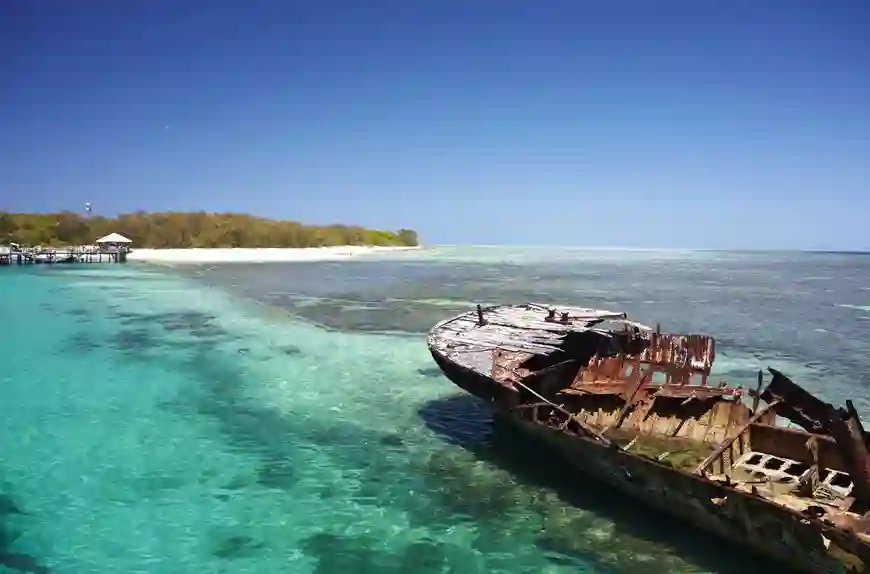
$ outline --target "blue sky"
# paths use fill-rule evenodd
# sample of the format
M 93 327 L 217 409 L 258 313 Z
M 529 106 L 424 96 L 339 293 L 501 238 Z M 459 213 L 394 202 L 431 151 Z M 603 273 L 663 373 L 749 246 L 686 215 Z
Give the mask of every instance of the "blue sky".
M 87 200 L 103 215 L 135 210 L 232 210 L 317 223 L 357 223 L 373 227 L 418 229 L 425 243 L 608 245 L 665 247 L 870 249 L 870 4 L 865 0 L 618 0 L 610 3 L 587 0 L 344 0 L 147 0 L 2 0 L 0 16 L 0 211 L 80 210 Z

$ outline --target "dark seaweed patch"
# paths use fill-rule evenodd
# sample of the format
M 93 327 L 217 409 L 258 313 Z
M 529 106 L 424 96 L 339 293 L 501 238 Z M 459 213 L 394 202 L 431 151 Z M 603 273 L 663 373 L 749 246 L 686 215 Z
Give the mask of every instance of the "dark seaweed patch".
M 87 309 L 75 308 L 64 311 L 65 315 L 69 316 L 82 318 L 83 317 L 92 317 L 92 312 Z
M 436 451 L 417 469 L 423 476 L 424 489 L 440 507 L 450 510 L 451 514 L 471 517 L 478 522 L 494 522 L 501 521 L 525 499 L 526 486 L 516 483 L 509 474 L 476 462 L 463 457 L 458 458 L 447 451 Z
M 574 565 L 580 567 L 588 566 L 588 564 L 597 562 L 595 555 L 591 555 L 584 551 L 578 549 L 576 544 L 573 544 L 571 539 L 565 536 L 540 535 L 535 540 L 535 545 L 544 555 L 548 560 L 560 565 Z
M 10 548 L 12 544 L 18 537 L 18 535 L 13 534 L 4 524 L 0 523 L 0 555 Z
M 249 478 L 240 476 L 232 479 L 226 484 L 222 487 L 224 490 L 235 491 L 243 489 L 249 486 L 250 484 Z
M 133 354 L 158 348 L 163 344 L 152 332 L 144 328 L 137 328 L 135 329 L 123 329 L 116 332 L 107 339 L 114 349 L 127 353 Z
M 50 574 L 50 570 L 42 565 L 33 557 L 25 554 L 4 552 L 0 549 L 0 564 L 14 571 L 35 574 Z
M 325 484 L 321 489 L 319 496 L 322 499 L 326 499 L 333 498 L 339 495 L 341 491 L 335 484 Z
M 149 359 L 143 353 L 151 350 L 155 350 L 167 344 L 160 331 L 168 333 L 179 332 L 193 336 L 179 340 L 173 340 L 171 345 L 178 349 L 189 349 L 201 355 L 210 351 L 215 340 L 233 338 L 225 330 L 211 323 L 213 317 L 207 314 L 195 312 L 140 314 L 121 311 L 114 315 L 124 327 L 108 338 L 109 346 L 130 356 L 136 356 L 140 361 Z
M 12 546 L 19 537 L 21 533 L 14 531 L 8 519 L 13 515 L 26 515 L 12 497 L 4 493 L 0 493 L 0 565 L 12 570 L 34 574 L 50 574 L 49 570 L 40 563 L 36 558 L 29 555 L 12 551 Z
M 297 448 L 295 442 L 286 440 L 299 432 L 287 417 L 272 409 L 257 408 L 240 396 L 239 390 L 244 385 L 243 377 L 236 369 L 208 352 L 196 353 L 186 365 L 202 383 L 198 393 L 191 398 L 198 413 L 215 419 L 229 444 L 260 455 L 262 461 L 255 479 L 256 483 L 269 488 L 284 489 L 290 488 L 297 480 L 291 463 Z M 238 487 L 242 487 L 247 484 L 240 477 Z
M 216 557 L 227 560 L 245 558 L 257 553 L 258 550 L 264 548 L 264 544 L 246 535 L 233 535 L 235 536 L 222 537 L 216 545 L 212 553 Z
M 297 347 L 293 345 L 287 345 L 280 348 L 280 352 L 287 356 L 298 356 L 302 355 L 302 351 Z
M 283 459 L 271 459 L 261 464 L 257 471 L 257 483 L 267 488 L 282 489 L 286 490 L 295 485 L 298 481 L 295 471 L 291 462 Z
M 212 325 L 208 325 L 203 327 L 191 330 L 190 332 L 192 336 L 203 339 L 216 339 L 231 338 L 230 334 L 224 329 L 220 327 Z
M 199 338 L 216 338 L 229 337 L 229 333 L 224 329 L 214 324 L 215 316 L 205 313 L 194 311 L 170 312 L 163 313 L 143 314 L 127 312 L 122 311 L 115 314 L 120 323 L 126 326 L 145 326 L 152 327 L 159 326 L 168 333 L 183 332 Z
M 424 539 L 412 543 L 407 546 L 402 554 L 397 572 L 441 572 L 443 566 L 447 560 L 443 549 L 444 545 L 429 540 Z
M 18 506 L 11 496 L 0 492 L 0 518 L 14 514 L 25 514 Z
M 380 443 L 386 446 L 393 446 L 397 447 L 404 446 L 404 442 L 403 438 L 398 435 L 385 435 L 380 438 Z
M 202 327 L 210 324 L 216 317 L 210 314 L 194 311 L 181 311 L 183 312 L 165 313 L 156 315 L 155 320 L 168 329 L 193 329 Z
M 69 353 L 73 354 L 88 353 L 100 348 L 102 345 L 92 333 L 88 332 L 79 332 L 67 338 L 65 344 L 59 349 L 63 353 Z
M 125 311 L 115 311 L 112 315 L 112 317 L 122 324 L 127 325 L 135 325 L 143 323 L 150 323 L 153 315 L 137 313 Z
M 408 457 L 396 456 L 396 451 L 405 448 L 405 439 L 399 435 L 373 432 L 347 421 L 313 421 L 307 417 L 297 417 L 272 409 L 257 407 L 241 396 L 240 390 L 244 385 L 244 378 L 227 357 L 215 357 L 213 353 L 204 351 L 191 357 L 186 365 L 202 384 L 190 398 L 199 414 L 215 418 L 228 444 L 259 455 L 261 463 L 255 478 L 256 483 L 263 487 L 286 490 L 296 484 L 298 477 L 293 462 L 298 460 L 299 449 L 311 444 L 325 452 L 342 467 L 359 472 L 361 489 L 353 495 L 374 501 L 385 506 L 396 506 L 399 500 L 406 500 L 408 491 L 418 486 L 419 477 L 408 477 Z M 419 500 L 422 509 L 433 506 L 422 496 Z M 330 496 L 330 491 L 325 490 L 323 496 Z
M 163 314 L 155 319 L 167 332 L 188 332 L 193 336 L 200 338 L 221 338 L 229 335 L 226 330 L 214 324 L 215 317 L 209 314 L 197 312 L 179 312 L 181 313 Z
M 353 537 L 343 536 L 323 531 L 303 540 L 302 545 L 303 552 L 317 559 L 318 563 L 314 571 L 315 574 L 336 574 L 346 572 L 353 572 L 357 574 L 379 573 L 383 572 L 383 565 L 378 563 L 378 553 L 372 549 L 376 542 L 373 538 L 361 536 Z

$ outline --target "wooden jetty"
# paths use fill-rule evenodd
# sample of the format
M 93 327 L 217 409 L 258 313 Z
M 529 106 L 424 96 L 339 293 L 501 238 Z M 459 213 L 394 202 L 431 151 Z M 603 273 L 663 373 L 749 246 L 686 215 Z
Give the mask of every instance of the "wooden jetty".
M 14 244 L 7 246 L 0 246 L 0 266 L 19 265 L 46 264 L 101 263 L 125 263 L 127 259 L 128 248 L 121 246 L 96 246 L 55 248 L 33 247 L 22 247 Z

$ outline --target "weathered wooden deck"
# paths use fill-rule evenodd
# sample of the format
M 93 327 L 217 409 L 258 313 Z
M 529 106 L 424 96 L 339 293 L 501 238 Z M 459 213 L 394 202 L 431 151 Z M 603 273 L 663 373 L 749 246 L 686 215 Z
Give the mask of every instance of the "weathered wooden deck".
M 94 249 L 85 249 L 80 247 L 39 249 L 35 248 L 15 248 L 0 246 L 0 266 L 19 265 L 48 264 L 102 263 L 125 263 L 127 259 L 127 249 L 117 249 L 108 248 Z

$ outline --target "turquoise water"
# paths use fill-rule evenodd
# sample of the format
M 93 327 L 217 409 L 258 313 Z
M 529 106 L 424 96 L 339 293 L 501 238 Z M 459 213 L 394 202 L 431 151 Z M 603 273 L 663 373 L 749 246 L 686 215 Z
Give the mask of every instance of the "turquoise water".
M 719 544 L 687 528 L 650 515 L 549 460 L 518 437 L 494 431 L 487 413 L 438 375 L 416 326 L 420 313 L 445 314 L 480 295 L 437 289 L 478 273 L 478 291 L 490 272 L 478 261 L 471 272 L 454 259 L 432 264 L 429 254 L 377 262 L 260 266 L 226 266 L 168 271 L 135 265 L 0 269 L 0 345 L 4 352 L 0 394 L 0 570 L 67 573 L 114 572 L 316 572 L 320 574 L 356 572 L 594 572 L 598 573 L 747 572 L 765 569 L 756 562 L 716 548 Z M 813 380 L 835 379 L 837 371 L 819 375 L 821 360 L 792 361 L 781 348 L 770 355 Z M 739 376 L 760 352 L 733 347 L 728 361 Z M 506 281 L 491 298 L 506 296 L 514 282 Z M 864 311 L 849 308 L 858 327 Z M 346 325 L 335 307 L 348 307 Z M 839 303 L 863 307 L 867 298 Z M 374 305 L 366 321 L 357 313 Z M 501 270 L 516 277 L 516 266 Z

